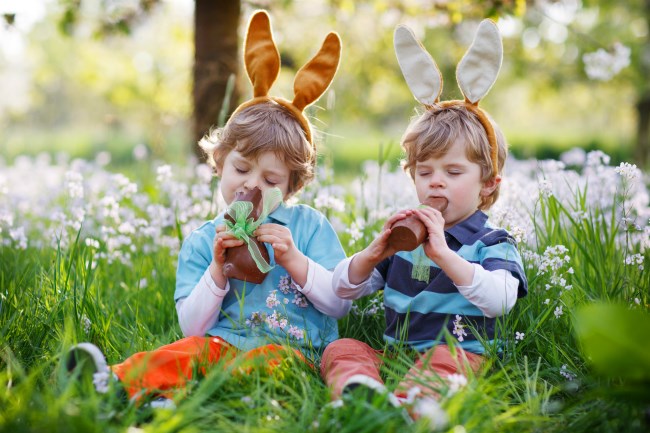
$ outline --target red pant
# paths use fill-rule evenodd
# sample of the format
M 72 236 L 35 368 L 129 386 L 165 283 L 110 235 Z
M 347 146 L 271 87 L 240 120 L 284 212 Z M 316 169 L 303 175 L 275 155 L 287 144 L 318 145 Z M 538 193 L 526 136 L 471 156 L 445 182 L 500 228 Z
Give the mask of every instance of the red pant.
M 216 364 L 219 360 L 230 362 L 241 352 L 235 347 L 218 337 L 188 337 L 148 352 L 138 352 L 119 364 L 111 366 L 112 371 L 118 376 L 129 396 L 132 397 L 143 391 L 163 391 L 182 387 L 188 380 L 192 379 L 193 372 L 197 367 L 201 374 L 206 374 L 206 367 Z M 267 344 L 244 353 L 244 360 L 259 363 L 263 363 L 270 372 L 291 352 L 295 353 L 299 358 L 306 362 L 302 354 L 298 350 L 275 344 Z M 163 392 L 160 395 L 170 395 Z M 244 366 L 245 370 L 251 366 Z
M 382 364 L 383 351 L 373 349 L 365 343 L 354 339 L 339 339 L 328 345 L 323 354 L 321 365 L 321 376 L 332 391 L 332 398 L 334 399 L 340 396 L 346 381 L 355 374 L 362 374 L 383 383 L 379 371 Z M 460 348 L 456 348 L 455 357 L 450 351 L 447 345 L 438 345 L 420 355 L 395 391 L 398 396 L 406 396 L 407 391 L 415 386 L 420 386 L 423 395 L 436 395 L 435 391 L 427 387 L 423 387 L 417 383 L 436 374 L 444 379 L 449 375 L 455 373 L 466 374 L 468 366 L 474 372 L 478 371 L 484 360 L 482 356 L 465 351 Z

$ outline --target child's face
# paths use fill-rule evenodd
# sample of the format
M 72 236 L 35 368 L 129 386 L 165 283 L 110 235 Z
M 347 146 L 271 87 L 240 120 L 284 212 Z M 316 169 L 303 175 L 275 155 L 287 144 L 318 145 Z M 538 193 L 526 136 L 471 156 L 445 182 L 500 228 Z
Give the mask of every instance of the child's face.
M 243 157 L 238 151 L 233 150 L 226 156 L 222 168 L 217 169 L 217 173 L 220 177 L 220 190 L 227 204 L 230 205 L 238 192 L 246 192 L 257 187 L 263 192 L 267 189 L 277 187 L 281 190 L 283 197 L 287 197 L 290 175 L 290 171 L 284 162 L 273 152 L 264 152 L 258 155 L 257 159 L 251 159 Z
M 431 197 L 445 197 L 448 201 L 448 206 L 442 213 L 445 223 L 445 229 L 465 220 L 478 209 L 481 195 L 491 195 L 501 178 L 498 177 L 483 184 L 481 180 L 481 169 L 479 165 L 468 160 L 465 151 L 465 145 L 461 142 L 456 142 L 445 155 L 437 158 L 431 158 L 416 163 L 414 175 L 414 181 L 418 198 L 422 202 Z

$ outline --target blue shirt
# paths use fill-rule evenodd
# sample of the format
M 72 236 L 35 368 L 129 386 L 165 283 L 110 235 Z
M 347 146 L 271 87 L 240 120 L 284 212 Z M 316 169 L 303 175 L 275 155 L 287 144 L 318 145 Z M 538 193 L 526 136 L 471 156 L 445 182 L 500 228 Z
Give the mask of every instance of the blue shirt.
M 478 337 L 484 338 L 487 345 L 494 340 L 496 335 L 495 324 L 497 319 L 485 317 L 482 312 L 462 295 L 444 271 L 426 256 L 421 246 L 411 252 L 399 252 L 379 263 L 376 268 L 384 279 L 384 298 L 386 325 L 384 339 L 390 343 L 402 340 L 420 352 L 445 341 L 445 330 L 458 339 L 460 346 L 467 351 L 482 354 L 485 350 Z M 467 219 L 445 231 L 448 246 L 460 256 L 471 263 L 477 263 L 489 271 L 504 269 L 511 272 L 519 281 L 518 297 L 526 296 L 528 290 L 522 262 L 514 240 L 505 230 L 493 227 L 488 221 L 485 213 L 478 211 Z M 429 267 L 429 282 L 415 280 L 411 276 L 413 266 L 419 260 Z
M 275 265 L 260 285 L 229 278 L 230 289 L 224 298 L 217 322 L 206 332 L 210 335 L 218 336 L 242 350 L 248 350 L 271 343 L 290 344 L 309 354 L 312 349 L 319 351 L 338 337 L 337 321 L 317 310 L 291 282 L 288 272 L 282 266 Z M 275 223 L 285 226 L 291 231 L 294 243 L 299 251 L 326 269 L 332 269 L 346 256 L 336 234 L 326 217 L 318 211 L 306 205 L 289 206 L 282 202 L 267 218 L 263 223 Z M 212 261 L 215 232 L 216 227 L 223 224 L 224 213 L 205 223 L 186 238 L 179 254 L 174 301 L 190 294 Z M 274 264 L 272 248 L 265 244 Z

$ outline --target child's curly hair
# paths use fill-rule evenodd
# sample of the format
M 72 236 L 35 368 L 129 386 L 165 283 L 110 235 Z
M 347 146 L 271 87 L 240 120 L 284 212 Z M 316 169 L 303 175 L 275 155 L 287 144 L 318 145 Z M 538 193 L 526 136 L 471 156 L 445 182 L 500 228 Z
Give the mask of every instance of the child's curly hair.
M 492 161 L 490 155 L 490 145 L 487 138 L 486 131 L 475 114 L 460 104 L 448 106 L 443 108 L 435 105 L 413 120 L 402 137 L 401 145 L 407 155 L 403 163 L 403 168 L 414 178 L 416 163 L 434 157 L 439 157 L 445 154 L 453 144 L 461 141 L 465 143 L 466 155 L 469 161 L 476 163 L 481 167 L 481 181 L 485 182 L 494 177 Z M 498 147 L 498 172 L 501 173 L 508 153 L 507 143 L 502 132 L 496 123 L 490 119 L 496 135 Z M 490 196 L 482 197 L 478 209 L 487 210 L 495 203 L 498 197 L 500 184 Z
M 213 129 L 198 142 L 206 154 L 210 165 L 215 168 L 222 168 L 226 156 L 233 150 L 240 152 L 245 158 L 257 158 L 260 153 L 267 152 L 273 152 L 286 164 L 290 171 L 288 194 L 290 196 L 298 192 L 314 178 L 317 157 L 315 147 L 306 139 L 305 134 L 299 122 L 283 107 L 274 101 L 270 101 L 252 105 L 235 114 L 223 128 Z

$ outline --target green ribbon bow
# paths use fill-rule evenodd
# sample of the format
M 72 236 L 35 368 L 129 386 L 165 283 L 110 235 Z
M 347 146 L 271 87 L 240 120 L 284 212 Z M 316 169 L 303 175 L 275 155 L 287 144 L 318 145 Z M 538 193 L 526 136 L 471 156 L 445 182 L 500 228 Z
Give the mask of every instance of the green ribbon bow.
M 430 281 L 430 267 L 428 258 L 424 252 L 423 245 L 420 245 L 412 254 L 413 262 L 411 278 L 415 280 L 420 281 L 427 283 Z M 424 204 L 420 204 L 417 209 L 429 207 Z
M 247 244 L 248 250 L 261 273 L 267 273 L 273 268 L 263 257 L 256 243 L 251 240 L 254 231 L 259 227 L 269 214 L 278 204 L 282 202 L 282 194 L 279 188 L 276 187 L 265 190 L 263 194 L 262 211 L 256 220 L 249 216 L 253 210 L 253 203 L 246 201 L 237 201 L 232 203 L 226 212 L 234 221 L 225 220 L 228 232 L 238 239 L 242 240 Z

